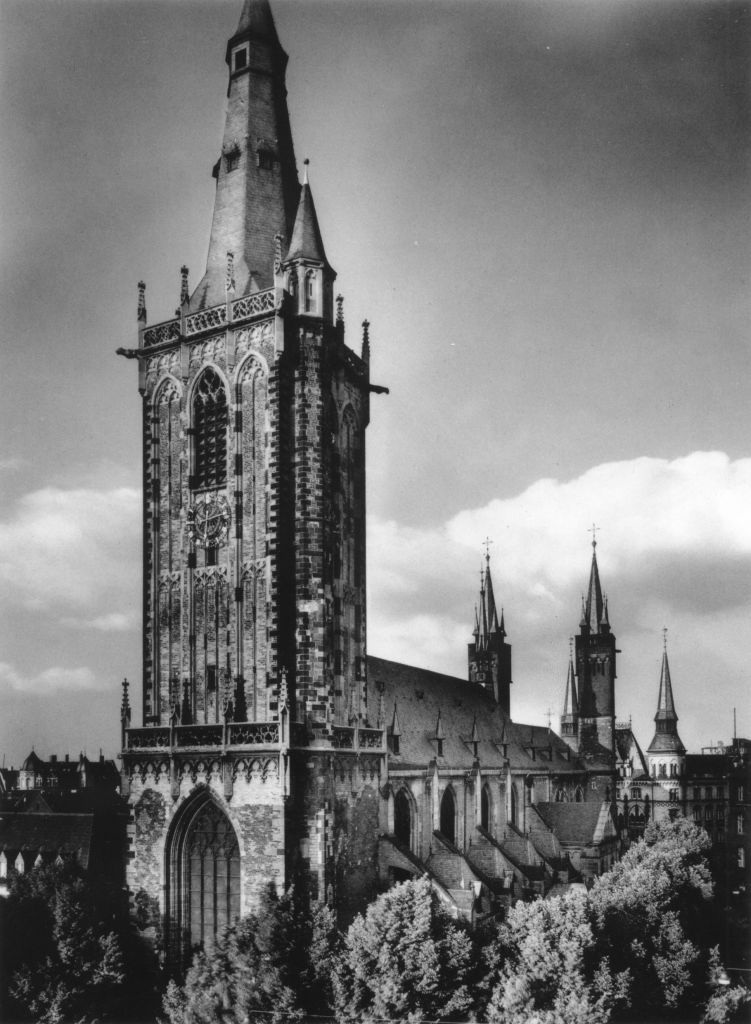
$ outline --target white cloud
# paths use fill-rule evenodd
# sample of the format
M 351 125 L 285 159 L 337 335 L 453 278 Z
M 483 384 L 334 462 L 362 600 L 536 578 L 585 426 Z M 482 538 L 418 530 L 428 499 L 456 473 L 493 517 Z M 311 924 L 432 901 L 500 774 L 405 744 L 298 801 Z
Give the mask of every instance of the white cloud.
M 25 460 L 18 456 L 8 456 L 0 458 L 0 472 L 12 472 L 20 468 L 26 464 Z
M 29 694 L 45 694 L 58 693 L 62 691 L 95 690 L 103 688 L 101 683 L 97 682 L 93 672 L 87 667 L 66 668 L 58 666 L 52 666 L 33 676 L 24 675 L 8 663 L 0 662 L 0 686 Z
M 617 701 L 619 715 L 644 715 L 644 732 L 649 732 L 656 699 L 663 625 L 669 627 L 676 700 L 683 698 L 684 742 L 691 742 L 690 728 L 703 743 L 702 728 L 723 736 L 733 724 L 709 723 L 727 707 L 747 705 L 744 685 L 749 645 L 751 553 L 751 459 L 732 460 L 720 452 L 697 452 L 674 460 L 644 458 L 598 465 L 572 480 L 541 479 L 518 495 L 461 512 L 442 525 L 424 530 L 376 520 L 369 523 L 368 581 L 369 585 L 368 645 L 371 653 L 460 675 L 466 674 L 466 643 L 470 640 L 484 537 L 492 537 L 491 564 L 497 603 L 503 605 L 515 662 L 513 704 L 526 717 L 536 706 L 540 722 L 549 703 L 556 716 L 565 678 L 569 635 L 577 630 L 581 593 L 587 586 L 591 556 L 587 530 L 593 521 L 599 526 L 597 555 L 603 587 L 610 597 L 610 618 L 623 651 Z M 723 702 L 707 699 L 717 685 L 722 687 Z
M 135 629 L 138 624 L 138 618 L 136 614 L 125 614 L 116 612 L 89 618 L 63 617 L 60 621 L 63 626 L 79 630 L 95 630 L 101 632 L 125 632 Z
M 28 494 L 18 501 L 12 513 L 0 526 L 0 579 L 5 601 L 21 602 L 30 609 L 90 610 L 103 621 L 113 615 L 126 615 L 122 605 L 137 584 L 141 571 L 139 552 L 140 524 L 140 493 L 129 487 L 77 488 L 46 487 Z

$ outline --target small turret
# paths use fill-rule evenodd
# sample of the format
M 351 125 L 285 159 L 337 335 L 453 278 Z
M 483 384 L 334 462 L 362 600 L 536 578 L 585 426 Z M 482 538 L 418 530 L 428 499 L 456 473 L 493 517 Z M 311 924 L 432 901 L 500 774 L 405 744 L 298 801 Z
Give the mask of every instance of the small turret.
M 655 735 L 646 751 L 651 773 L 656 778 L 674 778 L 681 775 L 686 751 L 677 731 L 678 716 L 675 708 L 667 649 L 667 629 L 663 629 L 663 651 L 657 709 L 654 719 L 656 726 Z

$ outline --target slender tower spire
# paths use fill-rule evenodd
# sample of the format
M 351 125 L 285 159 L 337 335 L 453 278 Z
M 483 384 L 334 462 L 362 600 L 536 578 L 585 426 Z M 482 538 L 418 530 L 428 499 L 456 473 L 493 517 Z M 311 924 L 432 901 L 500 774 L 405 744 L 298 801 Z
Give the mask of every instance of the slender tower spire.
M 275 234 L 290 239 L 299 193 L 299 187 L 286 101 L 285 76 L 287 57 L 279 42 L 268 0 L 246 0 L 235 35 L 229 39 L 226 55 L 229 72 L 227 111 L 221 154 L 215 166 L 216 192 L 206 271 L 190 299 L 190 312 L 223 303 L 226 297 L 227 252 L 233 252 L 234 298 L 271 287 L 274 281 Z
M 575 641 L 575 660 L 578 706 L 577 732 L 579 752 L 585 754 L 592 763 L 612 770 L 615 762 L 615 712 L 616 642 L 610 626 L 607 604 L 603 599 L 597 556 L 596 526 L 592 526 L 592 557 L 587 592 L 583 599 L 579 633 Z
M 578 724 L 579 710 L 575 676 L 573 650 L 573 638 L 570 638 L 570 653 L 566 683 L 563 710 L 560 721 L 561 725 L 561 733 L 568 744 L 576 749 L 578 742 Z
M 658 776 L 676 774 L 679 768 L 679 763 L 685 752 L 685 748 L 680 739 L 677 728 L 678 717 L 675 708 L 667 649 L 667 629 L 663 629 L 663 649 L 657 709 L 654 719 L 656 726 L 655 734 L 647 750 L 648 759 L 656 768 L 654 774 Z M 675 764 L 671 774 L 670 764 Z M 665 766 L 663 773 L 660 768 L 661 764 Z

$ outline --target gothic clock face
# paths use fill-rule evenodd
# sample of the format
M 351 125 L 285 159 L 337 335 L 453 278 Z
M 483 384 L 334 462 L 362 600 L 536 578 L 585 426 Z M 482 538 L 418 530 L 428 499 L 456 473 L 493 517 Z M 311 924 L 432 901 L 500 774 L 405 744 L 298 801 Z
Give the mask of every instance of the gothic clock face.
M 227 538 L 230 520 L 230 510 L 225 497 L 221 495 L 208 495 L 203 499 L 198 499 L 195 505 L 188 510 L 187 519 L 188 530 L 191 541 L 206 548 L 216 547 L 222 544 Z

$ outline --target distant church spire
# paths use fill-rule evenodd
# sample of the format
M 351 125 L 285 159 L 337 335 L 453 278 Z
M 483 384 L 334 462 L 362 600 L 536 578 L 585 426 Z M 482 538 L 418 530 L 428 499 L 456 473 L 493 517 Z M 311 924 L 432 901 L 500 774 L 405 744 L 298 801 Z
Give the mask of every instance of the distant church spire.
M 604 606 L 596 554 L 597 542 L 595 536 L 596 527 L 592 526 L 593 535 L 592 546 L 593 551 L 589 583 L 585 604 L 584 619 L 588 627 L 595 632 L 599 632 L 603 617 L 603 610 Z
M 505 642 L 506 634 L 503 609 L 499 620 L 491 573 L 489 548 L 491 541 L 485 540 L 485 566 L 480 569 L 480 588 L 479 601 L 475 608 L 473 636 L 475 641 L 468 646 L 469 680 L 481 683 L 494 697 L 505 711 L 510 712 L 511 658 L 511 646 Z
M 657 708 L 654 718 L 656 725 L 655 735 L 647 750 L 648 755 L 685 754 L 685 748 L 680 739 L 677 728 L 678 716 L 676 712 L 667 649 L 667 629 L 663 629 L 663 650 Z

